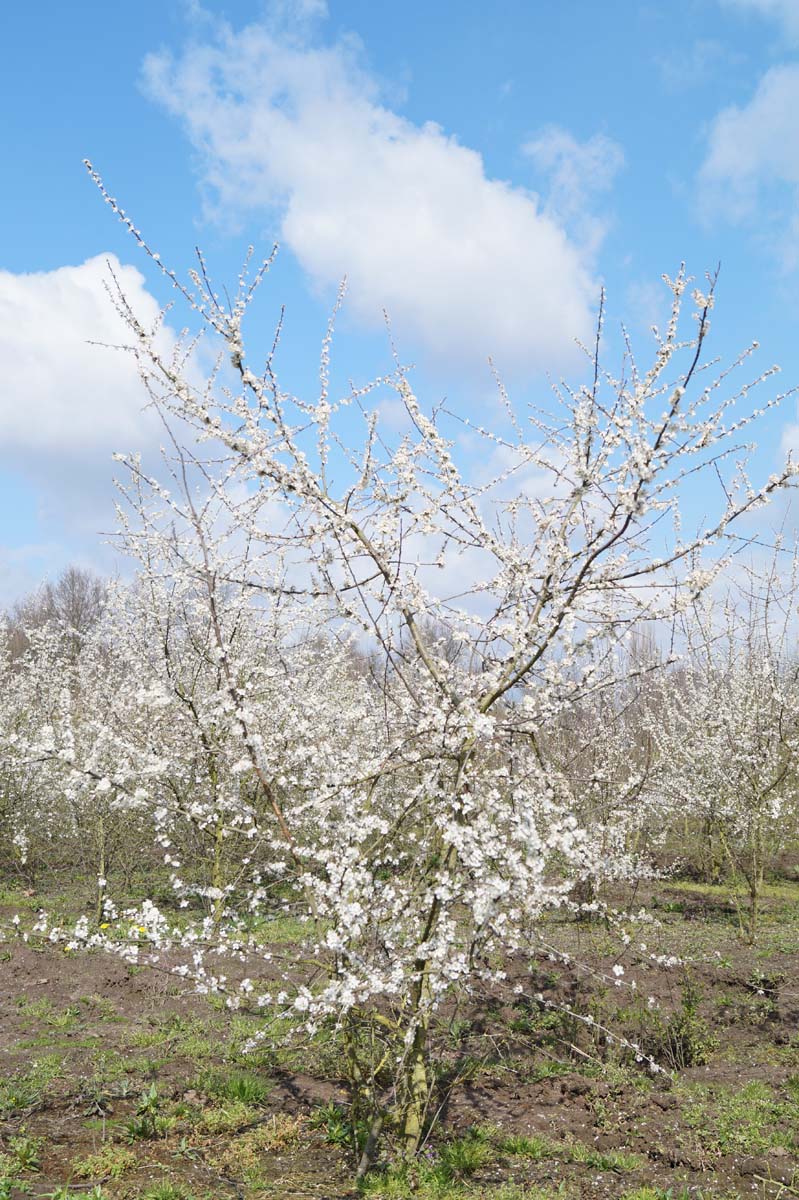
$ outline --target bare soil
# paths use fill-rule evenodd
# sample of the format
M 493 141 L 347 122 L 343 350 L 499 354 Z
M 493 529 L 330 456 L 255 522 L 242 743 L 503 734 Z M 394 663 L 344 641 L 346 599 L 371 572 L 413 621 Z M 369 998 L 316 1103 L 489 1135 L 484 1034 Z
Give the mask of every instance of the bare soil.
M 538 955 L 534 963 L 508 963 L 506 982 L 452 1006 L 438 1035 L 437 1120 L 425 1155 L 432 1163 L 447 1144 L 480 1126 L 491 1148 L 480 1166 L 453 1183 L 463 1196 L 575 1197 L 799 1197 L 799 885 L 780 885 L 766 901 L 763 930 L 757 946 L 743 944 L 724 890 L 672 883 L 649 897 L 661 926 L 640 926 L 623 958 L 603 927 L 560 926 L 553 934 L 572 961 Z M 19 941 L 0 944 L 0 1198 L 94 1195 L 120 1199 L 195 1200 L 317 1197 L 332 1200 L 352 1196 L 353 1161 L 331 1114 L 346 1117 L 346 1092 L 329 1049 L 281 1055 L 265 1050 L 247 1058 L 241 1048 L 258 1024 L 257 1014 L 229 1014 L 202 997 L 183 994 L 170 974 L 131 967 L 102 953 L 66 953 L 56 945 L 37 948 Z M 154 1083 L 158 1126 L 150 1137 L 131 1134 L 145 1095 Z M 262 1093 L 241 1099 L 224 1095 L 224 1080 L 238 1075 L 263 1081 Z M 667 1069 L 654 1074 L 624 1042 L 636 1042 Z M 537 1153 L 518 1153 L 513 1136 L 539 1137 Z M 666 950 L 686 962 L 665 968 L 648 957 Z M 29 1165 L 22 1165 L 26 1145 L 34 1147 Z

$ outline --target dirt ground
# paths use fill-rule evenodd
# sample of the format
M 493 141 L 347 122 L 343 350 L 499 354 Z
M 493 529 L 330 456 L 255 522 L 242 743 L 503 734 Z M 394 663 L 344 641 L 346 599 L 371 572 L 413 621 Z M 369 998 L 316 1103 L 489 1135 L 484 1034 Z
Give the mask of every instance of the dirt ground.
M 799 1196 L 799 885 L 772 886 L 757 947 L 742 943 L 724 890 L 671 883 L 646 899 L 657 922 L 640 926 L 623 958 L 603 927 L 564 925 L 550 932 L 571 962 L 541 952 L 532 963 L 509 963 L 507 985 L 470 998 L 448 1012 L 438 1037 L 438 1119 L 418 1172 L 378 1176 L 369 1185 L 373 1196 L 536 1198 L 595 1197 L 641 1200 Z M 208 999 L 180 993 L 173 977 L 109 957 L 8 941 L 0 944 L 0 1200 L 37 1197 L 143 1200 L 191 1200 L 319 1197 L 328 1200 L 353 1196 L 345 1095 L 331 1047 L 245 1052 L 244 1045 L 258 1026 L 258 1014 L 230 1013 Z M 634 1042 L 666 1069 L 654 1075 L 625 1043 Z M 666 967 L 651 960 L 666 951 L 686 961 Z M 2 907 L 6 916 L 19 898 L 5 892 Z M 39 898 L 24 898 L 31 911 Z

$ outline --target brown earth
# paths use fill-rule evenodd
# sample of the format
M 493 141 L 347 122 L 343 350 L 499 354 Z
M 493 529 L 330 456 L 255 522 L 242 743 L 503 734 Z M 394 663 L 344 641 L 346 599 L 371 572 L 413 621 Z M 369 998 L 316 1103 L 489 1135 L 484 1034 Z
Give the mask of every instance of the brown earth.
M 663 1197 L 799 1197 L 799 885 L 782 885 L 768 901 L 759 945 L 743 945 L 723 892 L 676 884 L 659 888 L 653 909 L 662 925 L 641 924 L 623 955 L 603 927 L 566 925 L 547 931 L 570 961 L 540 953 L 533 963 L 509 963 L 506 980 L 451 1006 L 438 1034 L 437 1121 L 426 1154 L 432 1162 L 451 1141 L 479 1125 L 492 1150 L 461 1184 L 463 1197 L 512 1195 L 659 1199 Z M 76 953 L 15 942 L 0 943 L 0 1198 L 86 1195 L 163 1200 L 315 1196 L 330 1200 L 351 1196 L 352 1165 L 335 1116 L 346 1117 L 346 1094 L 332 1055 L 312 1047 L 284 1056 L 265 1050 L 246 1057 L 241 1046 L 258 1026 L 257 1014 L 228 1014 L 201 997 L 182 994 L 168 972 L 133 968 L 100 952 Z M 213 1072 L 263 1081 L 262 1095 L 241 1101 L 214 1094 Z M 143 1095 L 155 1083 L 160 1127 L 154 1137 L 131 1137 Z M 636 1041 L 668 1069 L 654 1075 L 623 1042 Z M 541 1138 L 535 1154 L 515 1152 L 513 1135 Z M 35 1146 L 36 1165 L 23 1169 L 15 1156 L 27 1141 Z M 689 961 L 665 969 L 648 957 L 666 951 Z M 421 1173 L 418 1195 L 432 1196 Z M 620 961 L 625 974 L 617 979 L 611 968 Z

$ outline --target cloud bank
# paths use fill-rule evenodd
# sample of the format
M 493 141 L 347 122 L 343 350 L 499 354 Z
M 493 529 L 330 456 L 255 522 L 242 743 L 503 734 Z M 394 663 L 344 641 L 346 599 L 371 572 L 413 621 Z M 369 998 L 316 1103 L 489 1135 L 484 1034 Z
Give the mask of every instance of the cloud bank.
M 772 67 L 760 81 L 750 101 L 742 106 L 729 106 L 716 116 L 710 128 L 707 154 L 699 174 L 704 210 L 722 214 L 734 222 L 751 222 L 774 243 L 786 266 L 795 267 L 799 250 L 799 125 L 795 116 L 799 110 L 799 63 Z
M 559 126 L 549 125 L 522 146 L 522 151 L 550 180 L 549 192 L 545 211 L 574 231 L 589 252 L 597 252 L 606 233 L 606 222 L 592 214 L 591 208 L 594 197 L 610 191 L 617 174 L 624 165 L 625 159 L 622 147 L 604 134 L 597 134 L 580 143 L 569 131 Z
M 799 127 L 795 118 L 799 101 L 799 62 L 790 61 L 771 67 L 760 78 L 748 103 L 726 106 L 710 121 L 705 158 L 698 175 L 699 195 L 702 210 L 707 218 L 720 216 L 736 224 L 749 225 L 757 237 L 767 244 L 784 269 L 793 270 L 799 265 Z M 723 9 L 757 16 L 775 23 L 781 34 L 780 46 L 793 56 L 799 43 L 799 2 L 795 0 L 719 0 Z
M 799 4 L 794 0 L 721 0 L 722 6 L 728 9 L 751 13 L 770 19 L 775 20 L 780 24 L 784 33 L 791 39 L 799 40 Z
M 290 32 L 272 22 L 239 31 L 220 26 L 213 39 L 193 43 L 178 57 L 166 52 L 150 56 L 144 66 L 145 89 L 183 124 L 201 160 L 204 183 L 222 211 L 269 210 L 281 240 L 296 257 L 314 286 L 326 292 L 348 276 L 348 309 L 365 327 L 378 327 L 386 309 L 402 343 L 451 368 L 460 364 L 469 369 L 492 354 L 502 370 L 563 369 L 574 360 L 574 337 L 589 337 L 598 293 L 590 249 L 567 233 L 565 220 L 530 191 L 487 175 L 482 157 L 432 122 L 416 125 L 382 103 L 377 83 L 361 66 L 360 43 L 349 37 L 324 47 L 309 42 L 306 23 Z M 588 155 L 594 163 L 607 146 L 594 144 Z M 562 177 L 566 168 L 562 153 L 553 164 Z M 560 191 L 574 186 L 561 178 Z
M 114 255 L 100 255 L 78 266 L 66 266 L 47 272 L 20 274 L 0 270 L 0 458 L 27 472 L 50 472 L 54 463 L 80 461 L 84 470 L 101 461 L 107 474 L 110 454 L 115 449 L 136 447 L 153 436 L 153 423 L 142 411 L 146 398 L 131 356 L 92 343 L 126 344 L 131 336 L 114 309 L 106 290 L 111 267 L 137 314 L 147 323 L 154 322 L 159 310 L 156 300 L 145 289 L 143 276 L 133 267 L 122 265 Z
M 132 356 L 90 342 L 127 343 L 130 335 L 105 291 L 110 265 L 138 315 L 146 322 L 154 322 L 159 310 L 140 273 L 111 255 L 100 255 L 79 265 L 31 274 L 0 273 L 0 475 L 23 484 L 11 493 L 18 496 L 15 524 L 31 540 L 28 544 L 0 545 L 0 566 L 5 577 L 0 590 L 0 602 L 72 560 L 106 567 L 110 561 L 96 534 L 114 527 L 113 451 L 119 450 L 153 451 L 158 445 L 160 431 L 153 413 L 143 411 L 148 397 L 139 380 Z

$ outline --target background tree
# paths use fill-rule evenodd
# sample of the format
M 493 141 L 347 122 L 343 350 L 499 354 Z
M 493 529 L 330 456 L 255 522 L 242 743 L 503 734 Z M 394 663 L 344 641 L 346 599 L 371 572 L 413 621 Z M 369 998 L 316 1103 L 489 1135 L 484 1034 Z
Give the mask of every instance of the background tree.
M 106 582 L 90 570 L 73 565 L 66 568 L 54 582 L 46 582 L 32 594 L 15 603 L 7 615 L 6 635 L 12 660 L 22 654 L 29 645 L 28 632 L 49 623 L 56 623 L 69 634 L 76 652 L 81 640 L 93 630 L 102 616 L 106 595 Z
M 658 791 L 684 820 L 698 826 L 715 880 L 729 872 L 734 884 L 742 880 L 748 899 L 748 914 L 742 925 L 749 940 L 755 942 L 765 873 L 780 851 L 796 838 L 799 813 L 799 668 L 795 648 L 796 557 L 786 571 L 779 570 L 783 547 L 779 547 L 770 567 L 760 574 L 748 569 L 735 589 L 720 600 L 708 593 L 686 622 L 687 661 L 666 681 L 651 732 L 660 756 Z

